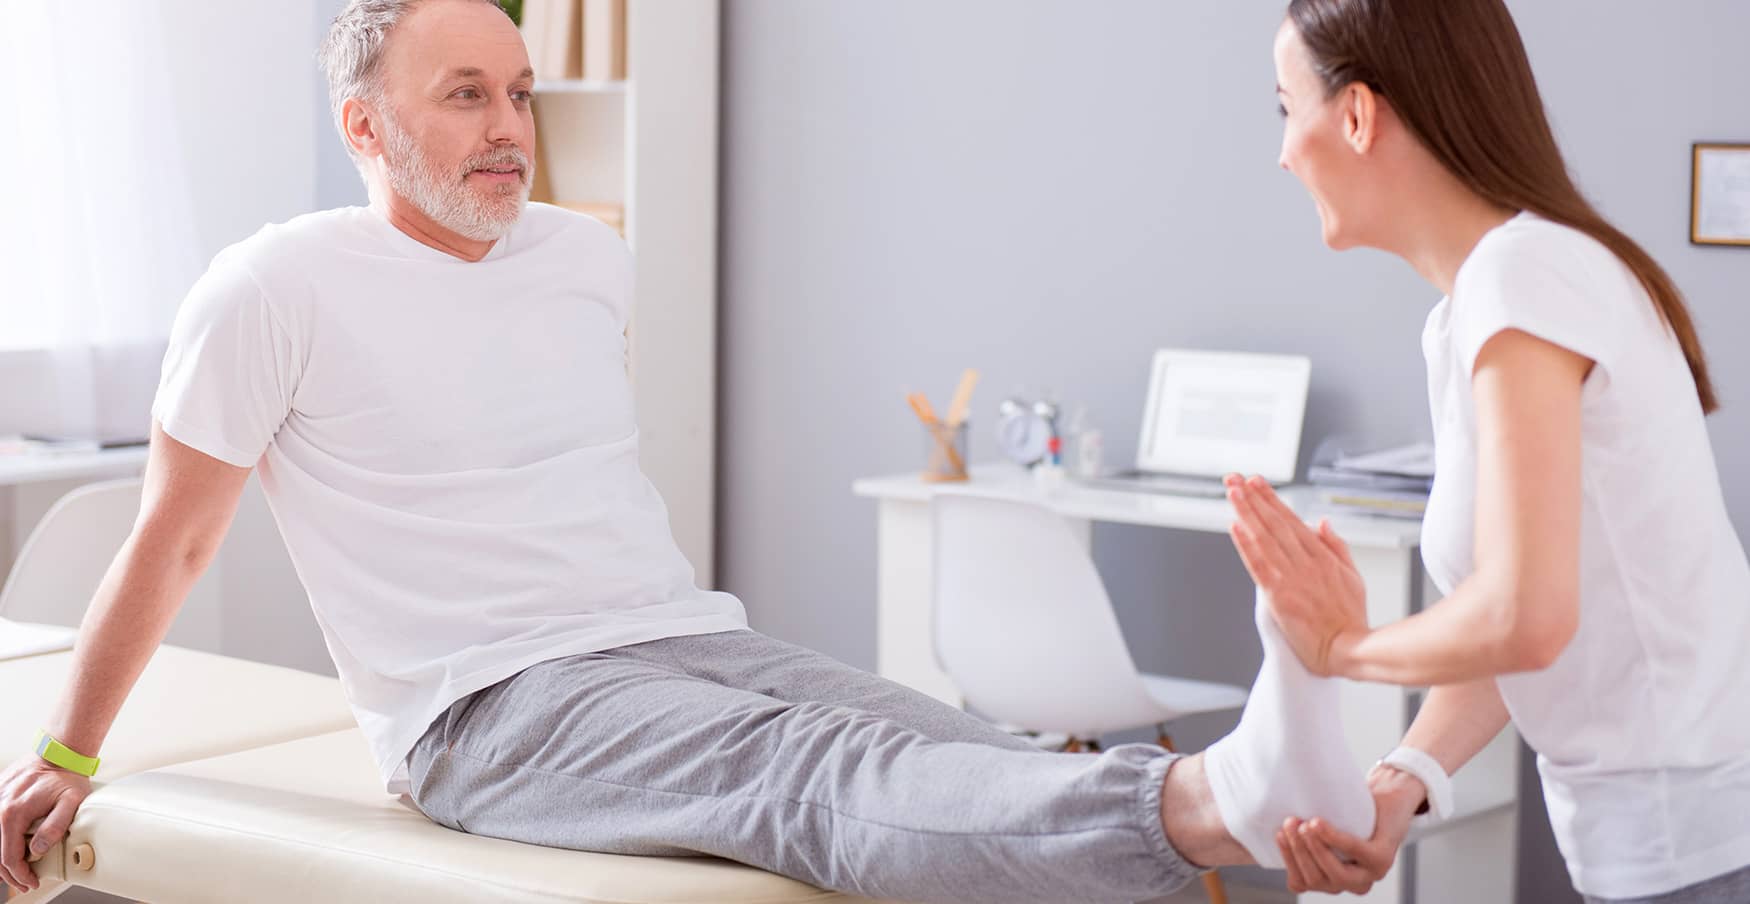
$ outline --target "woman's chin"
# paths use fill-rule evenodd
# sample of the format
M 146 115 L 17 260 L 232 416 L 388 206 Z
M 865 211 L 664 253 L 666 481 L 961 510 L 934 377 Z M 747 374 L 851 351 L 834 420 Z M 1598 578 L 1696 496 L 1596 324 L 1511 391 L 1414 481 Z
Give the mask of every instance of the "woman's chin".
M 1355 243 L 1345 232 L 1338 223 L 1334 223 L 1329 217 L 1321 217 L 1321 237 L 1327 248 L 1336 251 L 1342 251 L 1354 247 Z

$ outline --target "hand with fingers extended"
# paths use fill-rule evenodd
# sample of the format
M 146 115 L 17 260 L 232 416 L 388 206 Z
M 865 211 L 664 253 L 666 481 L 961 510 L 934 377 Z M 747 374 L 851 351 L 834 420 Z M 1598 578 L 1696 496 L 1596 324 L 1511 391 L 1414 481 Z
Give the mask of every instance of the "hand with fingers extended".
M 10 887 L 22 893 L 37 888 L 38 880 L 27 861 L 36 859 L 64 837 L 77 809 L 91 792 L 91 781 L 88 777 L 57 767 L 32 754 L 15 762 L 0 772 L 0 877 Z
M 1408 832 L 1410 822 L 1425 799 L 1426 790 L 1418 779 L 1390 767 L 1377 765 L 1367 778 L 1377 813 L 1373 836 L 1365 840 L 1343 832 L 1322 820 L 1287 820 L 1276 836 L 1288 874 L 1288 890 L 1298 893 L 1307 891 L 1364 894 L 1388 873 Z
M 1322 676 L 1339 675 L 1343 652 L 1368 632 L 1365 585 L 1346 545 L 1326 520 L 1314 531 L 1261 478 L 1230 475 L 1223 481 L 1238 518 L 1229 531 L 1247 571 L 1267 598 L 1270 610 L 1295 654 L 1312 673 Z

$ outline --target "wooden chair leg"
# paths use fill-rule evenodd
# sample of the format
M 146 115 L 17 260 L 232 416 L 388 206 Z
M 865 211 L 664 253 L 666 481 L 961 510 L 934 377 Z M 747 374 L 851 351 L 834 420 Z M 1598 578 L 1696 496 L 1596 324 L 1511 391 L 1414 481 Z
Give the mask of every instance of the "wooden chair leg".
M 1228 900 L 1222 878 L 1217 871 L 1210 871 L 1202 875 L 1202 882 L 1208 898 L 1211 904 L 1227 904 Z
M 1084 751 L 1084 745 L 1080 740 L 1070 736 L 1063 749 L 1063 752 L 1070 753 L 1079 753 Z
M 1167 733 L 1161 732 L 1157 739 L 1157 744 L 1170 752 L 1177 752 L 1170 737 Z

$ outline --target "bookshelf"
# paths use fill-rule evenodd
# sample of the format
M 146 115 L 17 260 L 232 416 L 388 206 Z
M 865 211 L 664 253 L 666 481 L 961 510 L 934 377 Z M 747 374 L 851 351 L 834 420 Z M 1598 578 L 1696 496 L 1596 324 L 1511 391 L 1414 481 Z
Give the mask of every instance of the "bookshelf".
M 558 79 L 554 80 L 536 81 L 534 88 L 537 95 L 567 94 L 624 94 L 627 89 L 627 82 L 623 80 Z
M 630 371 L 639 413 L 642 467 L 666 500 L 676 540 L 695 568 L 701 588 L 714 586 L 717 183 L 720 0 L 624 0 L 626 79 L 537 79 L 535 103 L 539 160 L 532 198 L 584 211 L 619 228 L 635 254 L 636 306 L 628 334 Z M 525 34 L 532 47 L 541 38 Z

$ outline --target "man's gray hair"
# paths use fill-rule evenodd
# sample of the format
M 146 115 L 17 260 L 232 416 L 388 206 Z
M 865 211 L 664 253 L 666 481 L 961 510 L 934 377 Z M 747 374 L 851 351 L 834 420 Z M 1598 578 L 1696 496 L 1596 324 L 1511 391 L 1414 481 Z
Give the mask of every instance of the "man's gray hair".
M 334 21 L 318 53 L 318 59 L 329 86 L 332 113 L 337 127 L 344 137 L 346 131 L 341 109 L 348 98 L 359 98 L 376 103 L 381 101 L 383 94 L 381 75 L 382 52 L 388 37 L 397 25 L 424 0 L 351 0 Z M 497 6 L 497 0 L 474 0 Z

